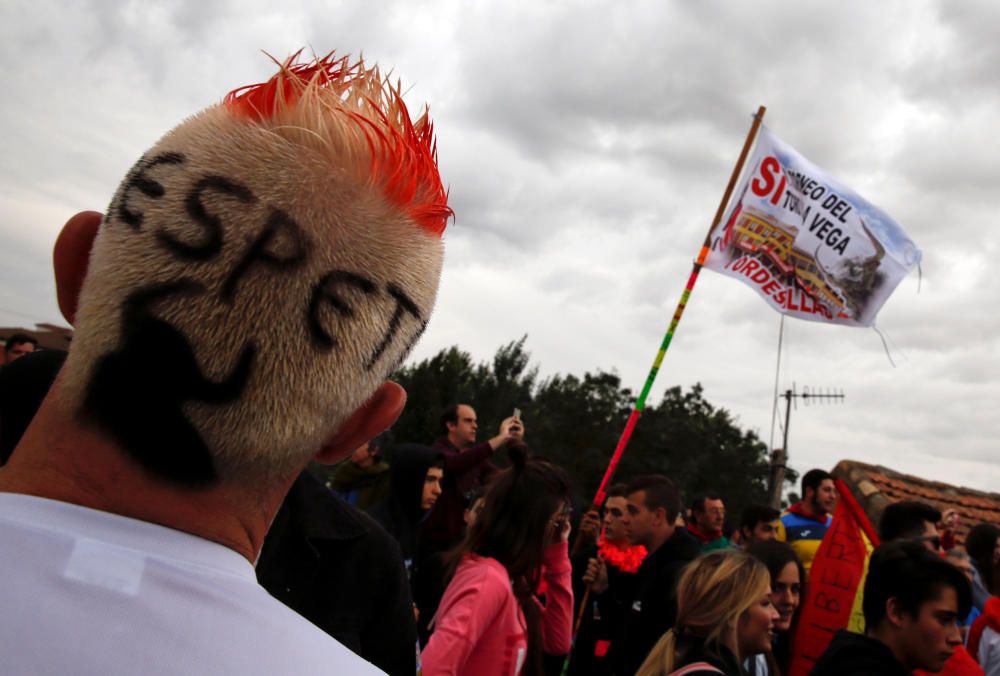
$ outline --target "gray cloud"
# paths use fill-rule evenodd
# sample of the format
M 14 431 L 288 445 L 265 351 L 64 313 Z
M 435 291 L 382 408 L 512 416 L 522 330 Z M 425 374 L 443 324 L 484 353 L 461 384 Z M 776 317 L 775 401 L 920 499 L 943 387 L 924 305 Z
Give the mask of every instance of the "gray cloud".
M 992 312 L 1000 285 L 991 272 L 1000 244 L 992 226 L 1000 127 L 993 3 L 842 2 L 835 5 L 725 2 L 549 3 L 508 6 L 498 3 L 285 3 L 214 1 L 43 3 L 22 1 L 0 6 L 4 150 L 0 157 L 0 214 L 6 245 L 0 248 L 0 322 L 59 321 L 49 269 L 52 243 L 61 223 L 79 208 L 103 208 L 129 165 L 165 131 L 235 87 L 267 78 L 273 69 L 261 49 L 280 59 L 300 47 L 358 53 L 385 65 L 403 80 L 411 108 L 428 100 L 437 125 L 441 168 L 458 218 L 445 235 L 447 255 L 440 300 L 416 359 L 454 343 L 485 359 L 501 344 L 524 334 L 544 374 L 616 368 L 626 385 L 638 390 L 646 376 L 758 104 L 768 105 L 766 124 L 783 139 L 893 215 L 924 250 L 922 290 L 917 294 L 915 276 L 904 281 L 878 318 L 899 366 L 891 368 L 876 333 L 788 320 L 780 387 L 837 387 L 849 395 L 841 406 L 799 408 L 792 414 L 790 446 L 793 467 L 829 466 L 846 457 L 880 463 L 902 471 L 996 490 L 1000 480 L 995 393 L 1000 322 Z M 667 387 L 703 382 L 708 399 L 770 438 L 778 316 L 738 282 L 704 271 L 651 395 L 655 401 Z

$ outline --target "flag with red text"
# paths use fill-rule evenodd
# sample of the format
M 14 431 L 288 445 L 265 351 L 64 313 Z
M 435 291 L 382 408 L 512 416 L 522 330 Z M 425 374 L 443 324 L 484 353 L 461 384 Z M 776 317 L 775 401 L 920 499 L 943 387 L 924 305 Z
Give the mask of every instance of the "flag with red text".
M 871 326 L 879 310 L 906 274 L 921 261 L 921 251 L 892 218 L 799 154 L 763 127 L 745 176 L 725 217 L 711 234 L 711 250 L 704 267 L 744 281 L 778 312 L 805 319 L 856 326 Z
M 792 656 L 789 669 L 790 676 L 806 676 L 826 649 L 836 631 L 846 629 L 858 633 L 864 633 L 864 619 L 862 611 L 863 590 L 870 557 L 879 540 L 866 515 L 844 482 L 838 478 L 835 483 L 840 496 L 830 525 L 813 560 L 799 617 L 792 643 Z

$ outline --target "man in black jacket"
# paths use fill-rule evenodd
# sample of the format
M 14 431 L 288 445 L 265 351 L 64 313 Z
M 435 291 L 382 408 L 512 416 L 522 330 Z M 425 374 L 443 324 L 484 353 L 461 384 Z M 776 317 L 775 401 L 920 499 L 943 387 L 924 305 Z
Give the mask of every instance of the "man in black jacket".
M 349 649 L 391 675 L 412 675 L 416 669 L 416 629 L 410 591 L 398 544 L 372 518 L 332 494 L 306 470 L 298 477 L 281 507 L 266 537 L 256 569 L 259 582 L 270 594 L 332 636 Z
M 967 616 L 971 606 L 971 590 L 969 582 L 958 569 L 916 540 L 885 543 L 872 556 L 864 588 L 863 606 L 866 628 L 865 636 L 843 630 L 837 633 L 811 672 L 812 676 L 867 676 L 873 674 L 884 676 L 908 676 L 915 668 L 937 673 L 962 642 L 958 620 Z
M 626 532 L 633 544 L 642 544 L 649 552 L 637 574 L 635 594 L 630 607 L 626 612 L 620 637 L 612 643 L 611 657 L 617 675 L 621 676 L 634 674 L 656 642 L 673 625 L 676 618 L 676 585 L 683 567 L 701 553 L 700 542 L 682 528 L 676 528 L 674 524 L 680 508 L 679 495 L 672 482 L 663 475 L 646 475 L 634 479 L 627 487 L 627 509 L 624 521 Z

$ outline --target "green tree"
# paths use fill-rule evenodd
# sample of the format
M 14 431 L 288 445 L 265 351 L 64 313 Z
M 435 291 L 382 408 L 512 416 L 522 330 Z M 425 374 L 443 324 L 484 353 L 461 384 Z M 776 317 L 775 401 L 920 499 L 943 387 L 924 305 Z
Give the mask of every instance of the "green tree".
M 524 337 L 501 346 L 491 361 L 474 363 L 470 355 L 454 346 L 396 372 L 392 377 L 408 391 L 407 406 L 393 430 L 397 440 L 429 443 L 442 434 L 439 421 L 442 410 L 451 403 L 470 403 L 477 411 L 481 440 L 494 435 L 501 421 L 519 407 L 527 428 L 526 439 L 535 453 L 563 466 L 577 480 L 576 493 L 581 502 L 592 500 L 631 410 L 635 395 L 623 386 L 617 374 L 601 371 L 580 376 L 559 374 L 539 380 L 537 366 L 532 366 Z M 660 402 L 646 407 L 623 458 L 616 479 L 621 481 L 643 473 L 661 473 L 673 478 L 687 499 L 709 490 L 721 493 L 734 517 L 745 505 L 765 500 L 768 469 L 766 445 L 752 431 L 743 431 L 727 410 L 714 407 L 704 399 L 702 387 L 698 383 L 685 392 L 679 386 L 668 389 Z M 505 458 L 500 453 L 496 460 L 503 465 Z
M 406 408 L 393 429 L 396 439 L 428 444 L 443 434 L 440 424 L 440 416 L 447 406 L 457 403 L 469 403 L 476 409 L 480 430 L 480 439 L 495 435 L 501 421 L 512 414 L 515 407 L 525 409 L 531 403 L 538 368 L 530 366 L 530 355 L 523 349 L 527 336 L 499 347 L 492 361 L 474 364 L 469 354 L 454 346 L 416 364 L 399 369 L 391 378 L 406 388 L 408 396 Z

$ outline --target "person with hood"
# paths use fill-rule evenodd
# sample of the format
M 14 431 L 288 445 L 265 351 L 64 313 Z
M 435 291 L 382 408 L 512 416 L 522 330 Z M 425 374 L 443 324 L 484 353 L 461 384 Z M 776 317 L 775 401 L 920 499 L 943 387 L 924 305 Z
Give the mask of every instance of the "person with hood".
M 961 571 L 942 557 L 930 551 L 920 542 L 901 540 L 881 545 L 872 556 L 864 587 L 862 608 L 867 632 L 863 636 L 843 629 L 837 633 L 811 672 L 812 676 L 907 676 L 917 669 L 938 673 L 961 644 L 961 634 L 958 621 L 968 615 L 972 602 L 970 585 Z
M 430 625 L 436 613 L 447 586 L 450 574 L 448 568 L 449 551 L 460 545 L 469 529 L 473 526 L 485 503 L 484 488 L 480 487 L 472 490 L 465 496 L 466 504 L 463 518 L 467 529 L 444 551 L 436 551 L 433 547 L 428 546 L 425 538 L 420 539 L 414 567 L 411 571 L 411 586 L 414 604 L 419 608 L 419 616 L 417 620 L 418 637 L 421 645 L 426 645 L 429 640 L 431 632 Z M 430 522 L 422 526 L 422 531 L 433 526 Z
M 441 493 L 441 484 L 444 473 L 444 458 L 441 452 L 433 448 L 416 444 L 406 444 L 394 447 L 390 472 L 390 492 L 386 498 L 372 509 L 371 515 L 397 540 L 408 571 L 412 568 L 417 551 L 417 542 L 422 523 L 428 516 Z

